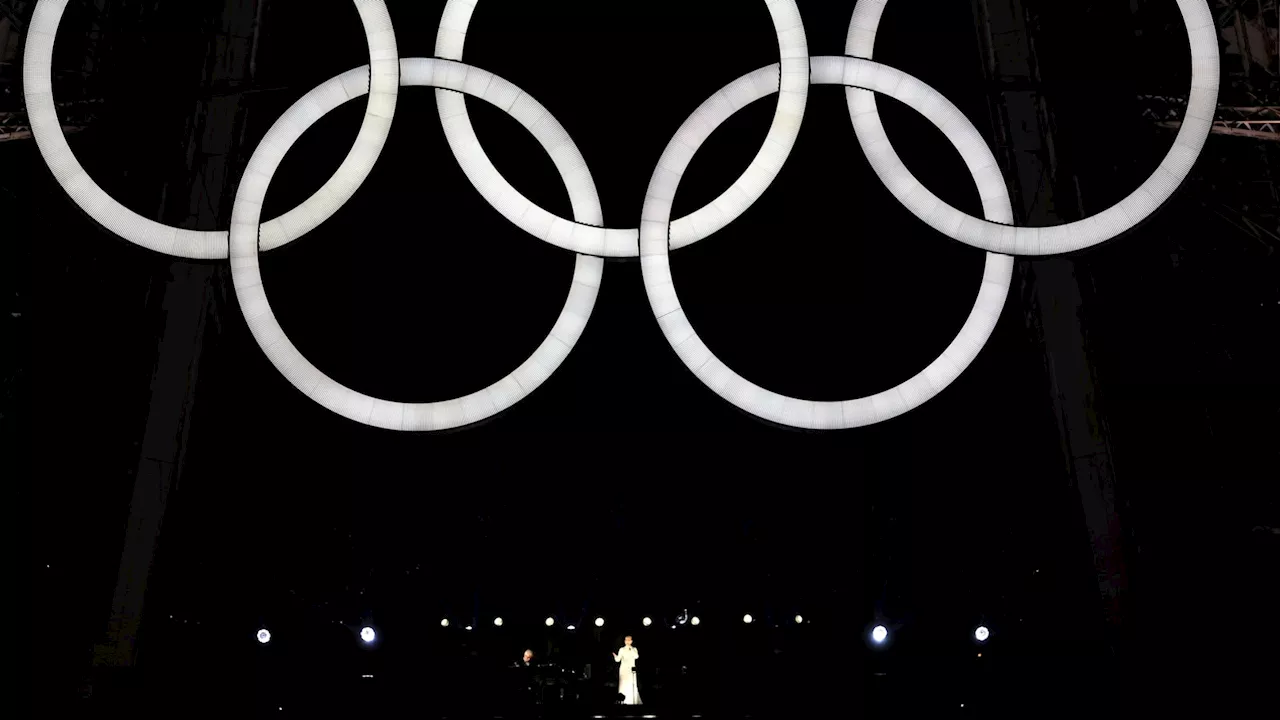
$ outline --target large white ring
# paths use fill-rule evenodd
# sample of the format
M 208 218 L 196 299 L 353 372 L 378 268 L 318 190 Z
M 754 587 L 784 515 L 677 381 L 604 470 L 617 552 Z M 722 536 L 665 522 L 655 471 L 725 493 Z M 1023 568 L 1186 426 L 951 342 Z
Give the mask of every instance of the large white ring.
M 771 422 L 796 428 L 829 430 L 863 426 L 890 419 L 926 402 L 944 389 L 973 361 L 993 331 L 1009 291 L 1014 259 L 989 252 L 978 297 L 960 332 L 938 358 L 911 379 L 876 395 L 845 401 L 820 402 L 787 397 L 749 382 L 719 360 L 698 336 L 681 307 L 671 275 L 667 234 L 672 203 L 680 180 L 694 154 L 712 130 L 728 117 L 710 101 L 694 112 L 669 145 L 650 184 L 641 225 L 641 263 L 646 292 L 664 335 L 686 366 L 708 387 L 737 407 Z M 866 60 L 836 57 L 817 57 L 812 60 L 813 84 L 857 84 L 884 92 L 923 113 L 959 150 L 980 188 L 1004 188 L 995 159 L 975 128 L 956 107 L 927 85 L 901 72 Z M 1007 193 L 984 202 L 984 212 L 995 222 L 1012 222 L 1012 209 Z M 760 87 L 748 76 L 734 84 L 741 89 Z M 760 90 L 760 98 L 770 93 Z
M 446 136 L 459 164 L 478 191 L 499 213 L 528 233 L 551 244 L 578 253 L 614 258 L 637 257 L 639 229 L 605 229 L 601 220 L 584 214 L 576 201 L 573 206 L 578 223 L 558 217 L 527 199 L 498 173 L 483 150 L 471 124 L 464 99 L 454 93 L 437 92 L 437 100 Z M 808 80 L 808 52 L 800 14 L 794 0 L 766 0 L 781 50 L 782 73 L 792 76 L 785 82 L 798 87 L 804 78 L 799 104 L 789 101 L 781 106 L 759 152 L 739 179 L 709 205 L 671 223 L 671 248 L 678 249 L 705 238 L 729 224 L 756 202 L 777 176 L 798 131 Z M 442 15 L 435 49 L 436 57 L 461 61 L 470 21 L 478 0 L 449 0 Z M 536 122 L 549 115 L 542 106 L 523 96 L 512 97 L 511 114 Z M 585 163 L 565 180 L 568 187 L 595 190 Z M 741 97 L 720 92 L 712 99 L 730 114 L 742 107 Z M 759 78 L 768 86 L 770 78 Z
M 398 59 L 394 34 L 383 0 L 355 0 L 370 48 L 370 65 L 338 76 L 307 94 L 277 121 L 253 155 L 235 198 L 230 234 L 181 230 L 143 219 L 105 194 L 85 172 L 67 146 L 52 103 L 51 61 L 55 37 L 67 0 L 40 0 L 29 28 L 24 65 L 25 91 L 33 132 L 46 163 L 73 201 L 107 229 L 140 246 L 184 258 L 230 258 L 238 302 L 257 343 L 287 379 L 315 401 L 345 417 L 377 427 L 402 430 L 441 430 L 472 424 L 508 408 L 538 387 L 563 361 L 581 335 L 596 300 L 605 257 L 640 257 L 647 296 L 666 338 L 693 373 L 730 403 L 774 423 L 813 429 L 849 428 L 886 420 L 922 404 L 945 388 L 969 365 L 991 335 L 1009 290 L 1013 254 L 1038 255 L 1080 250 L 1117 236 L 1150 215 L 1186 177 L 1207 138 L 1216 104 L 1219 65 L 1216 30 L 1205 0 L 1178 0 L 1192 48 L 1192 88 L 1187 115 L 1172 148 L 1154 174 L 1128 198 L 1093 218 L 1053 228 L 1015 228 L 1006 186 L 988 146 L 958 108 L 919 80 L 863 58 L 809 58 L 804 29 L 794 0 L 765 0 L 778 36 L 781 62 L 742 77 L 709 99 L 685 122 L 662 156 L 648 187 L 639 230 L 605 230 L 598 195 L 583 157 L 561 125 L 541 105 L 501 78 L 459 62 L 475 0 L 449 0 L 437 33 L 437 59 Z M 552 331 L 529 359 L 508 376 L 481 391 L 449 401 L 411 404 L 385 401 L 361 394 L 329 379 L 296 350 L 273 315 L 262 284 L 257 255 L 303 235 L 332 215 L 364 182 L 386 143 L 400 84 L 436 86 L 439 113 L 452 152 L 479 193 L 513 223 L 545 241 L 579 253 L 569 297 Z M 669 252 L 712 234 L 744 213 L 774 180 L 795 144 L 811 83 L 845 85 L 856 134 L 878 177 L 911 212 L 945 235 L 989 251 L 982 284 L 972 312 L 955 339 L 936 360 L 910 380 L 877 395 L 843 402 L 817 402 L 786 397 L 747 382 L 717 359 L 696 334 L 680 306 L 670 273 Z M 881 91 L 924 113 L 958 149 L 977 182 L 986 221 L 970 217 L 941 202 L 908 172 L 887 140 L 873 94 Z M 549 153 L 568 188 L 575 220 L 561 219 L 530 203 L 501 176 L 482 150 L 459 92 L 478 96 L 515 116 Z M 314 122 L 344 102 L 367 93 L 369 98 L 359 136 L 337 173 L 310 199 L 274 221 L 259 225 L 263 199 L 272 176 L 290 147 Z M 713 203 L 673 223 L 670 216 L 674 195 L 692 157 L 710 134 L 739 109 L 776 91 L 780 99 L 766 140 L 746 172 Z M 850 54 L 870 56 L 885 0 L 859 0 L 846 43 Z
M 366 75 L 362 67 L 324 83 L 293 106 L 275 123 L 251 158 L 235 200 L 230 238 L 232 272 L 238 303 L 259 346 L 290 383 L 319 404 L 351 420 L 385 429 L 412 431 L 446 430 L 480 422 L 510 407 L 541 385 L 562 363 L 580 337 L 594 306 L 602 277 L 604 260 L 579 254 L 567 301 L 550 333 L 529 358 L 507 376 L 480 391 L 456 399 L 426 403 L 404 403 L 373 398 L 346 387 L 325 375 L 298 351 L 279 324 L 267 300 L 258 263 L 258 221 L 265 192 L 283 156 L 307 128 L 347 99 L 338 89 L 355 98 L 369 88 L 358 84 Z M 507 99 L 521 93 L 518 88 L 486 71 L 450 61 L 418 58 L 400 61 L 399 84 L 437 87 L 474 95 L 505 109 Z M 582 159 L 575 146 L 555 145 L 563 129 L 551 118 L 529 129 L 544 148 L 559 147 L 556 164 L 562 173 Z M 587 214 L 598 218 L 601 213 L 594 187 L 587 194 L 581 186 L 570 188 L 571 197 Z
M 1192 79 L 1185 118 L 1170 150 L 1154 173 L 1127 198 L 1097 215 L 1063 225 L 1042 228 L 1014 227 L 972 217 L 943 202 L 913 177 L 892 148 L 880 118 L 873 91 L 847 89 L 847 99 L 856 134 L 877 175 L 908 210 L 936 230 L 960 242 L 991 252 L 1032 256 L 1064 253 L 1088 248 L 1111 239 L 1137 226 L 1168 200 L 1186 178 L 1202 150 L 1215 118 L 1219 80 L 1218 32 L 1206 0 L 1176 0 L 1188 32 L 1191 53 Z M 887 0 L 860 0 L 855 7 L 847 38 L 846 55 L 871 59 L 876 33 Z M 898 71 L 884 68 L 888 75 L 880 76 L 881 87 L 872 89 L 884 93 L 898 81 Z M 982 188 L 984 204 L 994 196 L 995 188 Z M 857 77 L 851 84 L 865 87 Z
M 228 257 L 228 233 L 224 231 L 196 231 L 172 227 L 144 218 L 113 199 L 90 178 L 69 147 L 57 115 L 52 92 L 52 57 L 57 31 L 68 0 L 40 0 L 27 29 L 23 71 L 25 100 L 32 132 L 39 149 L 57 181 L 76 205 L 109 231 L 130 242 L 151 250 L 187 259 L 220 259 Z M 314 195 L 292 210 L 262 226 L 263 246 L 272 249 L 308 233 L 340 208 L 368 176 L 386 138 L 386 127 L 393 113 L 397 86 L 398 56 L 391 20 L 383 0 L 353 0 L 362 23 L 370 53 L 369 71 L 376 89 L 370 94 L 364 119 L 354 145 L 337 171 Z M 340 93 L 350 90 L 350 82 L 334 91 Z M 364 77 L 364 92 L 368 92 L 369 77 Z

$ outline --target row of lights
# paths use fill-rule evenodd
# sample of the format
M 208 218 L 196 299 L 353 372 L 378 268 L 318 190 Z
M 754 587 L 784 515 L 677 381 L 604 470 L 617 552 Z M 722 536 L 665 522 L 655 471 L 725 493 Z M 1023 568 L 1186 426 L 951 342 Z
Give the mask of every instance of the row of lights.
M 543 623 L 548 627 L 553 627 L 557 621 L 552 617 L 547 617 Z M 653 623 L 652 617 L 644 617 L 641 624 L 645 627 L 650 627 Z M 693 615 L 688 622 L 695 626 L 700 625 L 701 621 L 699 617 Z M 751 624 L 755 621 L 752 615 L 747 614 L 742 617 L 745 624 Z M 603 627 L 606 621 L 601 617 L 597 617 L 594 622 L 596 627 Z M 493 620 L 495 626 L 501 627 L 504 622 L 501 617 L 497 617 Z M 802 624 L 804 620 L 803 616 L 797 615 L 793 617 L 796 624 Z M 446 618 L 441 620 L 441 627 L 450 627 L 450 621 Z M 573 630 L 577 629 L 572 625 L 568 625 L 566 629 Z M 466 626 L 465 630 L 471 630 L 473 626 Z
M 375 631 L 372 627 L 366 626 L 360 630 L 359 635 L 362 641 L 368 644 L 372 644 L 375 640 L 377 636 Z M 256 636 L 258 642 L 265 645 L 271 641 L 272 635 L 268 629 L 262 628 L 257 631 Z
M 890 631 L 883 625 L 875 625 L 870 632 L 870 638 L 875 645 L 884 645 L 888 640 Z M 376 632 L 372 627 L 366 626 L 361 629 L 359 634 L 362 641 L 368 644 L 372 644 L 376 638 Z M 974 639 L 980 643 L 984 643 L 990 638 L 990 630 L 985 626 L 979 625 L 974 631 Z M 257 631 L 257 640 L 262 644 L 270 643 L 271 633 L 265 627 Z M 748 614 L 743 617 L 744 624 L 753 624 L 754 618 Z M 596 627 L 603 627 L 605 619 L 597 617 L 595 621 Z M 545 622 L 547 627 L 552 627 L 555 623 L 554 618 L 548 617 Z M 700 619 L 694 615 L 689 622 L 694 625 L 700 625 Z M 646 627 L 652 624 L 651 618 L 645 617 L 641 622 Z M 500 616 L 494 619 L 495 626 L 503 626 L 503 621 Z M 803 623 L 803 617 L 797 614 L 794 619 L 797 624 Z M 441 621 L 441 627 L 448 627 L 450 623 L 447 618 Z M 567 629 L 572 630 L 576 628 L 570 624 Z M 466 626 L 465 630 L 472 630 L 472 626 Z
M 373 628 L 366 626 L 360 630 L 360 637 L 366 643 L 372 643 L 376 638 L 376 633 Z M 262 644 L 270 643 L 271 633 L 265 627 L 257 631 L 257 640 Z M 548 627 L 554 627 L 556 620 L 552 617 L 547 617 L 543 623 Z M 494 617 L 493 624 L 497 627 L 502 627 L 504 623 L 503 617 Z M 649 628 L 653 623 L 652 618 L 646 616 L 642 620 L 642 625 Z M 603 627 L 605 623 L 604 617 L 597 617 L 594 622 L 597 628 Z M 700 625 L 701 621 L 699 617 L 694 616 L 689 619 L 689 623 L 695 626 Z M 449 618 L 445 618 L 440 621 L 440 626 L 446 628 L 451 626 Z M 744 616 L 744 622 L 749 624 L 754 621 L 750 614 Z M 797 615 L 794 620 L 800 624 L 803 620 L 801 616 Z M 469 632 L 474 629 L 470 624 L 463 628 Z M 576 630 L 575 625 L 568 625 L 567 630 Z
M 889 630 L 883 625 L 876 625 L 871 630 L 869 635 L 873 644 L 878 645 L 883 645 L 889 640 Z M 984 643 L 990 638 L 990 629 L 983 625 L 974 628 L 973 635 L 974 639 L 979 643 Z
M 689 624 L 696 626 L 701 624 L 700 617 L 694 616 L 688 619 Z M 554 617 L 547 617 L 543 623 L 548 627 L 553 627 L 556 623 Z M 652 617 L 644 617 L 641 624 L 645 627 L 650 627 L 653 623 Z M 752 624 L 755 620 L 751 614 L 747 614 L 742 617 L 745 624 Z M 596 627 L 603 627 L 605 623 L 604 617 L 597 617 L 594 622 Z M 496 617 L 493 622 L 495 626 L 501 627 L 505 621 L 500 617 Z M 803 616 L 797 614 L 794 618 L 795 624 L 803 624 L 804 620 Z M 441 620 L 441 627 L 450 627 L 450 621 L 446 618 Z M 573 625 L 569 625 L 566 629 L 573 630 L 577 628 Z M 473 630 L 472 626 L 468 625 L 464 629 Z M 673 624 L 672 628 L 677 627 Z
M 750 614 L 743 615 L 743 620 L 744 624 L 751 624 L 755 622 L 755 618 Z M 794 622 L 797 624 L 803 624 L 804 620 L 803 616 L 798 614 L 794 616 Z

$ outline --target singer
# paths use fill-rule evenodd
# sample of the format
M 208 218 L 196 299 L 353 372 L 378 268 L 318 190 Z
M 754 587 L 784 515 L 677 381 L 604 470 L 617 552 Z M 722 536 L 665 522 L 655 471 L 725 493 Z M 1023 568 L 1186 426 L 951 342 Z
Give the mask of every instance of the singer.
M 623 697 L 622 704 L 636 705 L 641 704 L 636 681 L 635 664 L 639 653 L 633 645 L 633 640 L 632 636 L 625 636 L 624 641 L 624 646 L 613 654 L 613 660 L 620 665 L 619 674 L 619 692 Z

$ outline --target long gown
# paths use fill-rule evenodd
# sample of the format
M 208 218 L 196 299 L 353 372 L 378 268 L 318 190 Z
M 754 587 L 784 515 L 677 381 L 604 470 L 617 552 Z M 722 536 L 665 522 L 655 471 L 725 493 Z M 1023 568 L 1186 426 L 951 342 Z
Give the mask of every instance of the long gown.
M 636 705 L 641 704 L 635 675 L 633 669 L 638 658 L 638 652 L 634 646 L 623 646 L 617 653 L 617 661 L 620 665 L 619 674 L 619 693 L 623 695 L 623 704 Z

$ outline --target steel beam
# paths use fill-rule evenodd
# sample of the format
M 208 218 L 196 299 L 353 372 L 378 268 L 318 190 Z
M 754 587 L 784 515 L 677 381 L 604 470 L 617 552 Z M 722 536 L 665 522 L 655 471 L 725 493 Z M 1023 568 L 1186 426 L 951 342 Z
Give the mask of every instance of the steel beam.
M 1112 650 L 1116 650 L 1124 617 L 1122 605 L 1127 586 L 1120 519 L 1116 508 L 1114 472 L 1106 423 L 1100 406 L 1096 371 L 1090 351 L 1080 274 L 1083 270 L 1069 258 L 1020 260 L 1025 323 L 1044 352 L 1047 383 L 1057 421 L 1064 472 L 1078 493 L 1088 540 Z M 973 0 L 980 46 L 991 92 L 990 103 L 997 155 L 1004 168 L 1019 225 L 1050 226 L 1076 219 L 1083 214 L 1073 179 L 1060 174 L 1053 116 L 1040 76 L 1034 31 L 1023 0 Z

